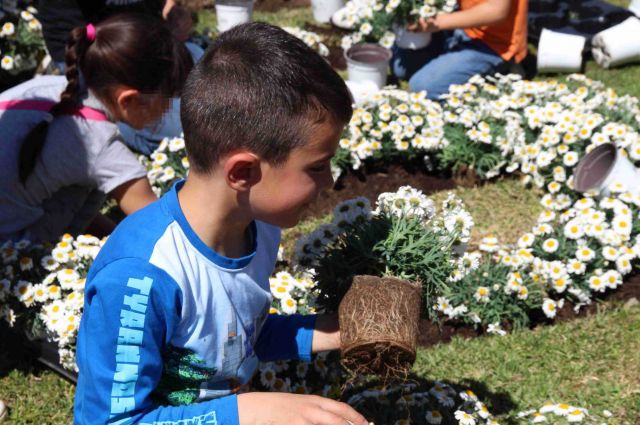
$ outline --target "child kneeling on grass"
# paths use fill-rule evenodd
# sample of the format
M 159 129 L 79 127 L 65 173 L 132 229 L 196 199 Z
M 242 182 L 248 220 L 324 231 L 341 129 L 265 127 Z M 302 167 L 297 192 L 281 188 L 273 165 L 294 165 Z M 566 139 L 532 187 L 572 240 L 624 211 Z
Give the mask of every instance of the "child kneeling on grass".
M 124 213 L 129 214 L 157 200 L 146 177 L 146 171 L 123 143 L 115 121 L 123 121 L 136 128 L 142 128 L 161 118 L 169 106 L 169 99 L 179 93 L 192 63 L 189 52 L 174 37 L 161 19 L 147 15 L 123 14 L 113 16 L 98 24 L 75 28 L 69 35 L 66 51 L 66 77 L 54 76 L 35 78 L 0 94 L 0 240 L 10 240 L 55 241 L 65 232 L 78 234 L 87 231 L 100 235 L 109 233 L 116 226 L 98 214 L 106 194 L 114 198 Z
M 76 424 L 122 423 L 251 425 L 256 424 L 307 424 L 326 425 L 367 424 L 362 416 L 346 404 L 312 395 L 243 392 L 257 368 L 258 360 L 309 359 L 312 352 L 339 348 L 339 332 L 336 317 L 268 315 L 271 298 L 268 280 L 276 261 L 281 227 L 295 226 L 302 212 L 322 190 L 333 184 L 329 162 L 336 150 L 342 129 L 352 115 L 351 100 L 344 82 L 323 59 L 295 37 L 276 27 L 254 23 L 235 27 L 220 36 L 189 75 L 183 93 L 181 111 L 186 146 L 191 167 L 187 181 L 180 182 L 159 201 L 122 221 L 103 248 L 88 275 L 85 293 L 85 307 L 76 347 L 79 375 L 74 411 Z

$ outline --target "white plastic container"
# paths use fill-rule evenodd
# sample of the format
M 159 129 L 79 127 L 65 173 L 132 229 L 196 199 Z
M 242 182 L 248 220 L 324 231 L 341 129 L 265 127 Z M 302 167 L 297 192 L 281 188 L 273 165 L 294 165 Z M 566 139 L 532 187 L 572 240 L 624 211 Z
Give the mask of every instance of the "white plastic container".
M 600 196 L 608 196 L 610 193 L 610 186 L 615 183 L 623 183 L 628 191 L 640 196 L 640 172 L 629 159 L 622 155 L 620 153 L 614 144 L 606 143 L 597 147 L 581 159 L 576 168 L 574 179 L 574 187 L 578 192 L 585 192 L 593 190 L 598 192 Z
M 418 50 L 424 48 L 430 44 L 432 37 L 432 33 L 428 32 L 418 32 L 408 31 L 405 27 L 398 25 L 394 25 L 393 29 L 396 37 L 395 42 L 398 47 L 403 49 Z
M 253 1 L 240 1 L 238 2 L 216 2 L 215 6 L 217 22 L 217 29 L 219 33 L 223 32 L 235 26 L 246 23 L 251 22 L 253 9 Z
M 321 23 L 326 23 L 330 22 L 332 15 L 339 10 L 345 6 L 344 0 L 311 0 L 312 11 L 314 20 Z
M 623 22 L 607 29 L 595 35 L 592 40 L 592 53 L 598 64 L 606 68 L 614 67 L 633 62 L 640 62 L 640 20 L 636 17 L 630 17 Z
M 349 80 L 358 82 L 363 81 L 372 81 L 378 88 L 382 88 L 386 83 L 387 76 L 389 68 L 389 62 L 392 56 L 391 51 L 377 44 L 368 43 L 354 45 L 344 53 L 347 64 L 347 68 Z
M 582 68 L 583 52 L 586 41 L 585 37 L 551 31 L 543 28 L 538 45 L 537 67 L 538 72 L 577 72 Z

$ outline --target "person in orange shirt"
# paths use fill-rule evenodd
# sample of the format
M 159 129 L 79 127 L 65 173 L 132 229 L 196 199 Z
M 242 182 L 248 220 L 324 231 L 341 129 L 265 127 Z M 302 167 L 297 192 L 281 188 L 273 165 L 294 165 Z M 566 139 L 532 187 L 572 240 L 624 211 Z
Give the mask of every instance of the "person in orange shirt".
M 475 74 L 485 75 L 495 72 L 508 62 L 520 63 L 527 55 L 527 0 L 459 0 L 459 11 L 446 14 L 440 14 L 428 19 L 421 19 L 407 28 L 412 31 L 436 33 L 428 46 L 419 50 L 402 49 L 394 45 L 392 63 L 393 72 L 400 79 L 408 79 L 411 92 L 425 90 L 429 99 L 437 99 L 442 95 L 447 93 L 450 85 L 466 83 Z

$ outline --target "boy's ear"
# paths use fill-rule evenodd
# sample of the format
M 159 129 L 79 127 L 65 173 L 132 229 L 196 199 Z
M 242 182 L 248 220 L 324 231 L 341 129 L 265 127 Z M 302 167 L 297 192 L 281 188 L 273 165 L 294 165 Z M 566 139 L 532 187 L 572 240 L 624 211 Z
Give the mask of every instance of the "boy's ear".
M 260 160 L 255 154 L 244 151 L 233 153 L 228 156 L 224 164 L 224 174 L 227 184 L 233 189 L 240 192 L 247 191 L 261 180 Z

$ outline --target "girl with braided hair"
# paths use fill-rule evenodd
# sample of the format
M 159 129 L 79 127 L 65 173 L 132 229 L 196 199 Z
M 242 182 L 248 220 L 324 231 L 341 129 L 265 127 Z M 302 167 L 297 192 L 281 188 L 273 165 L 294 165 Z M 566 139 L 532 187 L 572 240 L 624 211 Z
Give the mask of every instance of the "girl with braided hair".
M 90 225 L 93 233 L 109 233 L 113 225 L 97 213 L 108 193 L 127 215 L 156 200 L 143 168 L 123 143 L 115 122 L 123 121 L 135 128 L 142 128 L 159 120 L 169 107 L 169 98 L 178 95 L 192 65 L 191 56 L 182 43 L 176 40 L 160 18 L 139 14 L 122 14 L 113 16 L 95 25 L 75 28 L 70 34 L 66 50 L 66 76 L 51 76 L 35 78 L 0 94 L 0 239 L 56 240 L 64 232 L 81 233 Z

